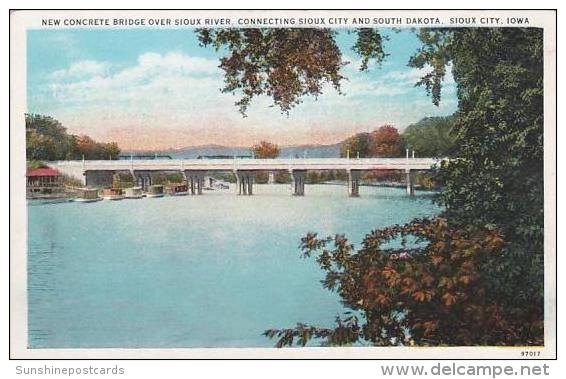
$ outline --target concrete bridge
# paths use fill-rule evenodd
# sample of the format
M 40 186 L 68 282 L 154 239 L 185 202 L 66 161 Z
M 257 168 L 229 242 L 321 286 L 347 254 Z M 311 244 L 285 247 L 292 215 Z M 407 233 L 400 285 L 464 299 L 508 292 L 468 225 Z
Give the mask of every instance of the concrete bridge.
M 232 172 L 236 175 L 238 193 L 244 195 L 252 195 L 255 176 L 258 171 L 289 171 L 293 180 L 293 195 L 304 196 L 305 179 L 307 171 L 312 170 L 322 171 L 327 170 L 343 170 L 348 172 L 348 191 L 351 196 L 358 196 L 361 173 L 365 171 L 382 170 L 400 170 L 406 172 L 407 194 L 414 195 L 414 176 L 416 172 L 429 170 L 439 161 L 431 158 L 327 158 L 293 159 L 188 159 L 166 160 L 141 160 L 61 161 L 49 162 L 49 166 L 57 169 L 64 174 L 80 180 L 86 186 L 101 186 L 111 184 L 113 175 L 117 173 L 131 174 L 134 179 L 134 183 L 144 187 L 152 183 L 152 179 L 155 174 L 170 173 L 182 173 L 187 181 L 192 193 L 202 194 L 205 174 L 217 172 Z

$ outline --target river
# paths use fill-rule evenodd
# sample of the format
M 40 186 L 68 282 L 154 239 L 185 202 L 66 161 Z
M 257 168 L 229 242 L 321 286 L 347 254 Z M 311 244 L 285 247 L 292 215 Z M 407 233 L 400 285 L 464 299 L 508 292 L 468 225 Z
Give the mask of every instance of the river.
M 324 289 L 320 282 L 324 275 L 314 260 L 300 258 L 299 239 L 311 230 L 325 236 L 343 232 L 358 246 L 366 233 L 372 229 L 436 214 L 441 210 L 432 203 L 430 193 L 420 192 L 412 199 L 400 188 L 360 187 L 360 198 L 348 198 L 346 187 L 335 185 L 307 185 L 305 197 L 292 197 L 288 185 L 255 185 L 254 196 L 236 196 L 233 189 L 222 191 L 207 191 L 201 196 L 172 197 L 87 203 L 56 203 L 28 202 L 28 340 L 30 348 L 111 348 L 236 347 L 271 347 L 275 343 L 261 335 L 266 328 L 291 327 L 300 322 L 332 327 L 335 316 L 344 311 L 337 295 Z

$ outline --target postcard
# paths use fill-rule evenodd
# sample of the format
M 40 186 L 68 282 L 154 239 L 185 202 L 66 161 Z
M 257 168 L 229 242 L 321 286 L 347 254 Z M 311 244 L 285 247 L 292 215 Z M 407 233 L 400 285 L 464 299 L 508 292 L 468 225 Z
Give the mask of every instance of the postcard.
M 10 317 L 10 354 L 14 359 L 139 358 L 283 358 L 458 359 L 463 358 L 550 359 L 556 356 L 556 14 L 553 10 L 467 10 L 214 11 L 14 10 L 10 16 Z

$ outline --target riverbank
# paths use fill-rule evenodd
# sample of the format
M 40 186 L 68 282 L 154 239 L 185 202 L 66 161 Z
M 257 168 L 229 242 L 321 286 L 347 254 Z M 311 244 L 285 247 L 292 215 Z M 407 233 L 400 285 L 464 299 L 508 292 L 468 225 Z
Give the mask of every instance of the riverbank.
M 406 188 L 406 183 L 400 182 L 362 182 L 359 186 L 366 187 L 371 187 L 394 188 Z M 435 187 L 431 188 L 418 184 L 414 185 L 415 190 L 424 191 L 437 192 L 441 192 L 442 188 L 440 187 Z M 312 183 L 314 184 L 307 183 L 307 185 L 319 184 L 324 185 L 335 185 L 346 186 L 348 185 L 346 181 L 340 181 L 329 181 L 317 183 Z

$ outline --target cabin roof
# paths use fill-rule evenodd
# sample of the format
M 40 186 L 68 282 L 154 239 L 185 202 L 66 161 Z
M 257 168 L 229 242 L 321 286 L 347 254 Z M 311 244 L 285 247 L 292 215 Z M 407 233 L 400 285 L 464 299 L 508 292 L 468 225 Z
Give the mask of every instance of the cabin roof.
M 55 176 L 59 176 L 61 175 L 59 171 L 55 169 L 49 168 L 39 168 L 35 169 L 28 169 L 26 175 L 26 176 L 31 177 L 36 177 L 47 176 L 51 177 Z

